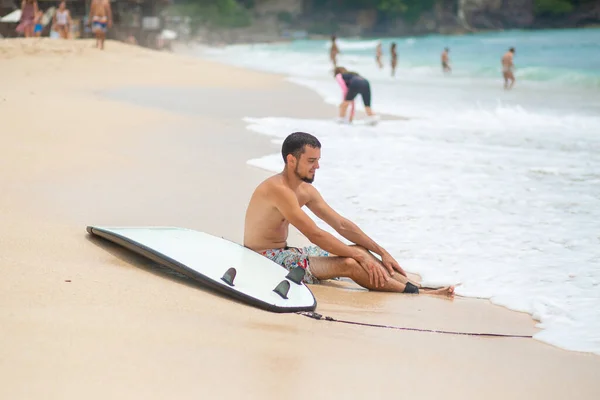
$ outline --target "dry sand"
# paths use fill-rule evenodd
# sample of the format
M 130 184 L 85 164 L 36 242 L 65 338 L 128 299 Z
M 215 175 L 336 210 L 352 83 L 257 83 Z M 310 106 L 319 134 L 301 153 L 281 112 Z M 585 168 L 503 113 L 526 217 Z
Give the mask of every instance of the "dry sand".
M 96 51 L 91 41 L 0 40 L 0 115 L 2 147 L 0 170 L 2 225 L 0 235 L 0 330 L 0 398 L 5 399 L 165 399 L 204 398 L 336 398 L 505 399 L 600 399 L 600 357 L 562 350 L 532 339 L 472 337 L 363 327 L 309 319 L 299 315 L 273 314 L 241 304 L 166 273 L 149 261 L 87 236 L 86 225 L 172 225 L 193 228 L 241 242 L 244 210 L 252 190 L 268 173 L 245 165 L 248 159 L 279 150 L 268 139 L 246 131 L 241 117 L 280 116 L 330 118 L 335 111 L 315 94 L 285 82 L 281 77 L 109 42 L 105 52 Z M 468 331 L 531 334 L 537 331 L 531 318 L 476 299 L 447 299 L 368 292 L 351 285 L 336 282 L 311 288 L 318 301 L 318 312 L 338 318 L 408 327 Z M 134 104 L 135 93 L 163 99 Z

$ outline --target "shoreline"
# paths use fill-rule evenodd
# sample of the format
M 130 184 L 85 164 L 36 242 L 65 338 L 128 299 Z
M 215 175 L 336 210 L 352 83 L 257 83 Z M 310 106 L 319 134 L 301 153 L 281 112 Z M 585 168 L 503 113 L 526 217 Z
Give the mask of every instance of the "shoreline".
M 595 398 L 600 392 L 596 379 L 600 357 L 567 351 L 533 340 L 482 339 L 329 324 L 294 315 L 275 315 L 219 297 L 196 285 L 179 284 L 146 271 L 153 264 L 119 249 L 85 240 L 85 224 L 151 225 L 160 224 L 190 227 L 237 241 L 241 239 L 245 204 L 256 184 L 271 173 L 247 165 L 247 160 L 279 150 L 267 137 L 247 130 L 243 117 L 276 116 L 326 118 L 336 108 L 319 102 L 320 96 L 272 74 L 252 71 L 213 62 L 154 52 L 108 41 L 104 54 L 84 46 L 67 51 L 61 43 L 40 55 L 20 56 L 15 49 L 0 79 L 5 89 L 0 109 L 6 110 L 5 152 L 0 180 L 10 195 L 0 198 L 0 208 L 7 217 L 2 234 L 2 261 L 8 268 L 0 286 L 4 294 L 0 304 L 0 322 L 5 329 L 5 346 L 0 351 L 0 369 L 8 381 L 0 390 L 6 398 L 105 398 L 109 396 L 158 398 L 195 396 L 199 391 L 216 396 L 269 398 L 301 378 L 311 386 L 327 378 L 344 384 L 312 386 L 317 397 L 392 395 L 405 385 L 420 386 L 435 381 L 447 398 L 531 398 L 532 393 L 549 398 L 565 398 L 577 386 L 579 398 Z M 394 296 L 336 283 L 310 287 L 318 301 L 317 312 L 340 319 L 433 329 L 530 333 L 537 331 L 530 317 L 477 299 L 444 300 L 427 296 Z M 180 99 L 190 110 L 162 109 L 161 101 L 172 106 L 182 87 L 201 95 Z M 106 98 L 103 93 L 124 89 L 128 99 Z M 163 88 L 158 100 L 142 88 Z M 439 398 L 439 393 L 420 393 L 421 398 Z M 52 80 L 39 73 L 52 69 Z M 285 100 L 294 97 L 294 106 L 286 106 Z M 372 385 L 380 379 L 394 384 Z M 293 232 L 289 241 L 302 240 Z

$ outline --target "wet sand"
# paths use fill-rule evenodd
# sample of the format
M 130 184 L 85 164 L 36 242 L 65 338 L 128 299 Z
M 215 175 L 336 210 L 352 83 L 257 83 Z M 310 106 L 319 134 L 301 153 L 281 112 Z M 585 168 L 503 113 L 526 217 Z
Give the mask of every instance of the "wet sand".
M 336 111 L 314 93 L 286 82 L 282 77 L 110 42 L 103 53 L 94 49 L 92 41 L 0 40 L 0 104 L 2 147 L 0 170 L 2 227 L 0 233 L 1 297 L 0 398 L 20 399 L 191 398 L 346 398 L 415 397 L 423 399 L 532 399 L 600 399 L 600 356 L 565 351 L 532 339 L 478 337 L 376 328 L 313 320 L 299 315 L 273 314 L 238 303 L 163 270 L 155 264 L 86 234 L 86 225 L 175 225 L 199 230 L 241 242 L 244 210 L 254 187 L 270 173 L 248 166 L 246 160 L 279 150 L 266 138 L 247 131 L 242 117 L 287 116 L 302 118 L 332 118 Z M 537 331 L 530 316 L 495 306 L 484 300 L 371 293 L 343 281 L 310 287 L 318 301 L 317 312 L 341 319 L 414 328 L 530 335 Z M 305 243 L 295 232 L 290 244 Z

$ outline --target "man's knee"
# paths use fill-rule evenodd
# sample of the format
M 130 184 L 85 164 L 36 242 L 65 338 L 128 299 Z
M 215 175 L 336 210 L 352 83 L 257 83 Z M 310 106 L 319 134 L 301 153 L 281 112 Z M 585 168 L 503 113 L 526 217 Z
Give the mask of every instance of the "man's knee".
M 352 279 L 354 279 L 354 278 L 361 267 L 360 265 L 355 259 L 351 258 L 345 258 L 343 262 L 344 274 L 346 276 Z

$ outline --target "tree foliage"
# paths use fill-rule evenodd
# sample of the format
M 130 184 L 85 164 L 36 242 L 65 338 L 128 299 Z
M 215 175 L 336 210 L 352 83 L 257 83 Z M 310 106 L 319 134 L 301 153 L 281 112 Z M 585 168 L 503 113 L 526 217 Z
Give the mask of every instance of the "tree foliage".
M 559 15 L 568 13 L 573 10 L 573 3 L 576 1 L 570 0 L 534 0 L 534 9 L 536 14 L 542 14 Z
M 193 29 L 203 24 L 211 26 L 234 28 L 249 26 L 251 22 L 250 11 L 236 0 L 180 0 L 172 8 L 172 13 L 178 15 L 191 17 L 193 22 Z
M 423 13 L 432 10 L 436 0 L 342 0 L 313 0 L 313 6 L 322 9 L 328 9 L 336 11 L 350 11 L 374 9 L 388 17 L 395 18 L 400 17 L 409 22 L 416 22 Z
M 228 27 L 232 28 L 248 26 L 251 22 L 251 12 L 258 0 L 175 0 L 176 5 L 172 8 L 174 14 L 191 16 L 195 25 L 206 25 L 218 27 Z M 416 23 L 424 13 L 432 10 L 438 0 L 311 0 L 313 12 L 328 11 L 335 14 L 349 11 L 368 10 L 376 10 L 386 19 L 401 18 L 410 23 Z M 558 16 L 572 12 L 574 8 L 586 3 L 592 3 L 599 0 L 534 0 L 535 14 L 539 15 Z M 290 23 L 290 18 L 282 15 L 279 20 Z

